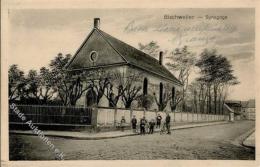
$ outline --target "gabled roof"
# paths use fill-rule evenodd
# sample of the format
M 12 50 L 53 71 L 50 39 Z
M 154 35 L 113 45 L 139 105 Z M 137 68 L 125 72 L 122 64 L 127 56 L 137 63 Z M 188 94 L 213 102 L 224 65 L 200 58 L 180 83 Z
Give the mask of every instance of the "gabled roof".
M 160 65 L 158 60 L 143 52 L 137 49 L 110 35 L 99 29 L 94 28 L 92 32 L 91 32 L 89 36 L 95 31 L 99 33 L 112 48 L 124 59 L 127 64 L 131 65 L 146 71 L 162 77 L 175 83 L 182 85 L 178 79 L 169 71 L 162 65 Z M 73 60 L 77 55 L 82 47 L 88 47 L 83 44 L 87 42 L 87 41 L 89 37 L 88 37 L 81 46 L 72 59 L 68 64 L 66 67 L 68 69 Z
M 224 102 L 230 107 L 242 107 L 241 102 L 241 101 L 227 100 Z
M 251 108 L 255 108 L 255 100 L 253 99 L 251 99 L 247 101 L 242 101 L 228 100 L 224 102 L 230 106 L 236 107 Z
M 245 101 L 241 104 L 244 104 L 242 106 L 245 108 L 255 108 L 255 99 L 251 99 L 247 101 Z

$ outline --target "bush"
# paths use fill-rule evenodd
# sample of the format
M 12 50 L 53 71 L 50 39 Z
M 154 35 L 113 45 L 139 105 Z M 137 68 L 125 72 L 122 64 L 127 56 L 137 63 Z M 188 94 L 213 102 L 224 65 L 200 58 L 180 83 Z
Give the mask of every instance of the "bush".
M 148 94 L 149 95 L 142 95 L 137 99 L 138 103 L 138 107 L 142 107 L 146 109 L 147 110 L 151 108 L 153 103 L 154 103 L 154 99 L 153 96 L 152 96 Z

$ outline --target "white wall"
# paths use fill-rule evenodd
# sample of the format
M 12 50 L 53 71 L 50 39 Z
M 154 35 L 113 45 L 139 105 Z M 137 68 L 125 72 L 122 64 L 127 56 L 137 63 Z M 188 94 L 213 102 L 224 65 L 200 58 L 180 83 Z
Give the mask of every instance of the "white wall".
M 160 82 L 162 82 L 165 89 L 165 85 L 168 84 L 170 89 L 169 91 L 171 91 L 172 87 L 175 87 L 175 91 L 179 90 L 182 88 L 180 86 L 172 83 L 165 79 L 161 77 L 159 77 L 144 71 L 142 71 L 138 69 L 126 66 L 122 66 L 118 67 L 115 67 L 107 68 L 106 71 L 110 71 L 112 73 L 115 71 L 119 71 L 127 75 L 130 71 L 133 72 L 141 72 L 141 78 L 139 83 L 136 83 L 142 87 L 143 87 L 143 81 L 145 77 L 148 79 L 148 94 L 153 95 L 153 92 L 155 92 L 158 100 L 159 100 L 159 86 Z M 77 102 L 77 105 L 80 106 L 85 106 L 86 99 L 86 93 L 88 92 L 85 92 Z M 108 107 L 108 103 L 109 105 L 107 98 L 104 96 L 103 96 L 100 101 L 99 106 L 102 107 Z M 153 110 L 158 110 L 158 107 L 155 101 L 154 102 L 152 106 L 149 110 L 155 111 Z M 121 99 L 118 102 L 117 107 L 120 108 L 124 108 L 124 105 Z M 166 108 L 166 111 L 171 111 L 169 101 Z M 134 104 L 133 107 L 136 107 L 136 102 L 132 103 Z M 115 92 L 117 91 L 115 87 L 117 86 L 114 86 L 114 90 Z M 143 90 L 142 91 L 141 89 L 140 94 L 142 94 Z
M 132 116 L 135 115 L 139 125 L 139 123 L 140 119 L 144 116 L 149 121 L 151 121 L 151 119 L 156 119 L 157 114 L 161 115 L 163 119 L 162 120 L 164 121 L 166 116 L 166 112 L 160 112 L 146 111 L 136 110 L 116 109 L 102 108 L 98 108 L 98 112 L 97 121 L 98 126 L 113 126 L 115 122 L 119 123 L 123 115 L 125 117 L 126 121 L 126 123 L 130 124 Z M 228 115 L 212 115 L 206 114 L 186 113 L 178 112 L 172 113 L 173 112 L 170 113 L 171 119 L 171 123 L 173 124 L 177 122 L 200 122 L 221 121 L 228 120 Z

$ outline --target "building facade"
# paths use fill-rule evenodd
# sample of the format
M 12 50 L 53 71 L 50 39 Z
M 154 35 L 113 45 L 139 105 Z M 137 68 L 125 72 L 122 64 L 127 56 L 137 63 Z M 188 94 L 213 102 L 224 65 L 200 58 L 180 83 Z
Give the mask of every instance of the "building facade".
M 256 113 L 255 108 L 255 101 L 256 100 L 253 99 L 249 100 L 245 102 L 244 101 L 243 109 L 245 113 L 247 119 L 250 120 L 255 120 L 255 113 L 256 115 L 255 111 Z
M 182 88 L 182 84 L 180 82 L 171 72 L 167 70 L 163 64 L 163 52 L 160 52 L 159 59 L 158 60 L 139 50 L 125 43 L 106 33 L 100 29 L 100 18 L 94 18 L 94 27 L 77 51 L 71 60 L 66 66 L 66 70 L 73 72 L 78 71 L 97 71 L 101 69 L 107 73 L 112 74 L 117 74 L 121 76 L 121 81 L 123 77 L 123 82 L 132 82 L 132 87 L 141 88 L 137 95 L 146 95 L 154 98 L 154 101 L 148 110 L 158 110 L 158 104 L 163 103 L 166 98 L 169 98 L 165 108 L 163 107 L 166 110 L 171 110 L 171 106 L 178 91 Z M 91 104 L 91 94 L 98 92 L 86 91 L 77 102 L 77 105 L 89 107 Z M 101 107 L 109 107 L 109 101 L 106 96 L 103 96 L 98 104 Z M 125 104 L 122 98 L 119 98 L 116 108 L 124 108 Z M 112 91 L 116 93 L 119 84 L 118 80 L 114 80 L 114 84 Z M 136 99 L 134 100 L 130 107 L 138 107 Z

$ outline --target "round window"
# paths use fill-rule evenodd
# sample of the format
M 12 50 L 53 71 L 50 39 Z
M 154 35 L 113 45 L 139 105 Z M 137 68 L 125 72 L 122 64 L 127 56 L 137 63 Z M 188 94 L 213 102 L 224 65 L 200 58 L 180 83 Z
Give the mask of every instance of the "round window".
M 96 62 L 98 57 L 98 53 L 96 51 L 92 51 L 90 54 L 90 59 L 92 62 Z

